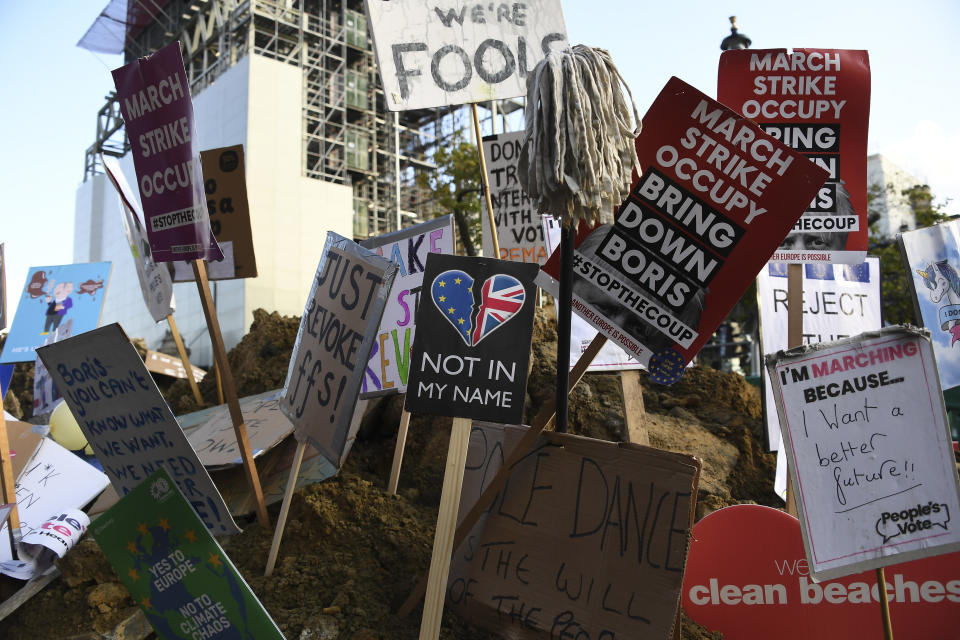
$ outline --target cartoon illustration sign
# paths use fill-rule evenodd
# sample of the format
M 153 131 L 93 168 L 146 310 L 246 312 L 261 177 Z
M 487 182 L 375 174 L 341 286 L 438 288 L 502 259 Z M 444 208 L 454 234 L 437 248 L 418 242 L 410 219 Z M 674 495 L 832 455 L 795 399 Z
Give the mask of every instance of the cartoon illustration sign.
M 367 0 L 366 7 L 388 110 L 395 111 L 435 107 L 525 96 L 527 76 L 550 48 L 566 47 L 567 37 L 560 0 L 529 0 L 523 3 L 479 4 L 453 3 L 446 5 L 420 0 Z
M 68 319 L 73 320 L 72 333 L 76 335 L 97 328 L 101 314 L 112 267 L 110 262 L 53 266 L 31 267 L 28 271 L 26 284 L 20 298 L 10 331 L 0 359 L 1 363 L 32 362 L 36 356 L 35 351 Z
M 424 283 L 424 298 L 418 310 L 417 324 L 420 329 L 413 345 L 412 368 L 406 399 L 406 411 L 497 422 L 517 424 L 521 421 L 526 387 L 536 290 L 532 280 L 539 269 L 537 265 L 482 258 L 473 258 L 432 254 L 428 257 Z
M 422 299 L 422 285 L 426 259 L 429 253 L 453 254 L 455 249 L 453 217 L 449 215 L 392 233 L 362 241 L 360 245 L 395 263 L 398 271 L 391 290 L 365 372 L 361 397 L 370 397 L 392 393 L 406 393 L 409 374 L 411 350 L 416 329 L 415 324 L 416 310 Z
M 758 126 L 679 79 L 671 78 L 645 115 L 636 147 L 643 174 L 636 178 L 630 194 L 617 211 L 614 224 L 590 228 L 583 222 L 578 230 L 574 260 L 573 310 L 646 367 L 655 383 L 672 384 L 728 314 L 819 189 L 828 173 L 760 130 Z M 555 252 L 538 278 L 540 286 L 556 296 L 560 252 Z
M 284 640 L 283 635 L 225 552 L 207 530 L 166 470 L 160 468 L 92 523 L 90 531 L 118 576 L 159 637 L 170 640 L 254 638 L 268 640 Z
M 960 220 L 941 224 L 900 234 L 898 240 L 905 267 L 909 271 L 917 318 L 930 332 L 933 343 L 942 386 L 946 390 L 960 385 Z
M 758 123 L 764 132 L 801 153 L 829 172 L 829 176 L 772 259 L 787 262 L 828 262 L 854 264 L 862 262 L 866 254 L 868 238 L 866 166 L 870 95 L 870 75 L 869 58 L 866 50 L 797 49 L 733 50 L 722 52 L 719 65 L 718 100 Z
M 895 563 L 960 550 L 960 485 L 931 343 L 925 330 L 895 326 L 840 341 L 768 355 L 767 370 L 773 384 L 809 567 L 816 580 L 830 579 Z
M 179 44 L 177 40 L 149 56 L 140 58 L 112 72 L 127 135 L 130 140 L 149 240 L 154 259 L 158 262 L 199 259 L 214 261 L 224 258 L 211 230 L 204 188 L 198 141 L 189 86 Z

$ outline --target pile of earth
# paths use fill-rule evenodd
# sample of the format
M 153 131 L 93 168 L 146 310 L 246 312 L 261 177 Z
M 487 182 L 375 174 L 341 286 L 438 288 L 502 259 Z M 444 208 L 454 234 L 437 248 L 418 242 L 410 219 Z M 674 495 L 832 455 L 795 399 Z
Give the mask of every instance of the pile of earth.
M 418 637 L 419 611 L 404 619 L 393 613 L 428 568 L 448 442 L 450 420 L 419 415 L 412 416 L 397 496 L 385 492 L 403 400 L 397 395 L 370 402 L 357 439 L 340 477 L 296 491 L 275 570 L 270 577 L 262 576 L 272 535 L 250 519 L 239 518 L 244 533 L 220 541 L 288 639 L 401 640 Z M 694 455 L 703 461 L 696 517 L 730 504 L 753 502 L 778 507 L 783 505 L 773 492 L 775 456 L 764 451 L 760 393 L 740 376 L 694 366 L 674 386 L 658 386 L 640 374 L 650 445 Z M 55 581 L 0 623 L 0 636 L 5 638 L 144 637 L 117 626 L 137 610 L 93 540 L 88 538 L 59 563 L 64 578 Z M 282 387 L 300 319 L 257 310 L 251 330 L 228 356 L 241 396 Z M 618 374 L 588 373 L 570 394 L 569 430 L 581 435 L 615 441 L 625 441 L 627 430 Z M 554 393 L 557 338 L 552 307 L 539 310 L 535 323 L 526 412 L 528 422 Z M 467 640 L 494 637 L 463 622 L 453 613 L 445 613 L 441 638 Z M 164 389 L 169 403 L 177 414 L 199 408 L 184 380 Z M 684 619 L 682 637 L 689 640 L 720 637 Z M 199 386 L 208 406 L 216 403 L 216 383 L 210 375 Z M 20 386 L 15 392 L 22 406 L 33 401 Z M 276 522 L 279 504 L 270 507 L 271 522 Z

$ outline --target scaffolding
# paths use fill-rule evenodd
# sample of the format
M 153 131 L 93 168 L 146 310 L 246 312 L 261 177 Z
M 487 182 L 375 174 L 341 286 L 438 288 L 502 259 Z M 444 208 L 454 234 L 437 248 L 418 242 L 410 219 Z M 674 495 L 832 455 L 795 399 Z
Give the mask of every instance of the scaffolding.
M 431 109 L 393 113 L 386 110 L 362 0 L 131 0 L 119 10 L 129 18 L 122 46 L 127 62 L 149 54 L 179 38 L 193 95 L 212 84 L 217 77 L 251 52 L 299 68 L 302 75 L 302 176 L 352 187 L 354 198 L 354 237 L 364 238 L 393 230 L 404 223 L 432 218 L 435 212 L 434 198 L 417 184 L 416 174 L 435 169 L 431 162 L 432 150 L 463 130 L 465 120 L 459 108 Z M 100 171 L 98 154 L 122 155 L 131 148 L 123 130 L 116 96 L 112 93 L 98 116 L 97 139 L 86 152 L 85 179 Z

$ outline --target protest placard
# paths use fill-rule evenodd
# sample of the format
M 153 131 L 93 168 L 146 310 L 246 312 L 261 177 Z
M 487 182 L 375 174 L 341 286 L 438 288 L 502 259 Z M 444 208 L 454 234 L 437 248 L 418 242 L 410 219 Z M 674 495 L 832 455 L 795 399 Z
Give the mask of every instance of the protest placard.
M 772 259 L 792 263 L 808 262 L 861 263 L 866 255 L 868 240 L 866 160 L 870 99 L 870 69 L 867 51 L 795 48 L 791 51 L 780 49 L 723 51 L 719 62 L 718 100 L 758 123 L 764 132 L 796 150 L 829 172 L 829 176 Z
M 151 372 L 175 378 L 179 378 L 183 379 L 187 378 L 186 370 L 181 359 L 167 354 L 148 349 L 146 357 L 144 361 L 147 368 Z M 195 366 L 191 366 L 191 370 L 195 383 L 200 381 L 206 376 L 206 371 Z
M 158 468 L 167 468 L 211 532 L 217 534 L 231 534 L 239 531 L 216 488 L 184 434 L 148 371 L 119 324 L 112 324 L 79 336 L 39 349 L 38 353 L 45 364 L 115 489 L 121 496 L 128 493 Z
M 140 58 L 112 72 L 127 136 L 130 140 L 150 246 L 155 262 L 201 259 L 215 261 L 223 257 L 211 230 L 204 187 L 197 135 L 189 86 L 179 44 L 177 40 L 148 56 Z
M 61 395 L 56 388 L 51 377 L 39 357 L 37 357 L 34 364 L 33 395 L 33 415 L 38 416 L 52 412 L 60 399 Z M 73 319 L 68 319 L 50 335 L 46 336 L 43 345 L 45 346 L 72 336 Z
M 227 147 L 200 151 L 206 197 L 211 229 L 224 254 L 224 260 L 209 264 L 209 279 L 213 281 L 257 277 L 257 272 L 245 178 L 245 168 L 243 144 Z M 193 274 L 188 263 L 176 262 L 173 281 L 193 281 Z
M 442 5 L 422 0 L 367 0 L 366 7 L 388 110 L 397 111 L 511 98 L 526 95 L 526 76 L 552 47 L 566 47 L 567 37 L 560 0 L 534 0 L 523 3 L 489 5 L 455 2 Z
M 946 390 L 960 385 L 960 348 L 955 346 L 960 339 L 960 225 L 957 220 L 900 234 L 897 238 L 913 295 L 917 321 L 930 331 L 942 386 Z
M 679 79 L 671 78 L 646 114 L 636 146 L 640 165 L 646 168 L 617 212 L 614 225 L 579 226 L 574 257 L 573 310 L 648 368 L 653 381 L 666 385 L 679 378 L 687 364 L 715 331 L 823 183 L 828 173 L 761 131 L 759 127 Z M 559 256 L 553 255 L 538 278 L 538 285 L 557 296 Z
M 73 320 L 72 333 L 76 335 L 98 327 L 112 268 L 111 262 L 98 262 L 67 265 L 32 267 L 28 270 L 26 282 L 0 359 L 2 363 L 31 362 L 36 358 L 36 349 L 65 322 Z
M 255 457 L 275 446 L 293 431 L 293 424 L 280 409 L 282 390 L 275 390 L 240 399 L 240 405 L 248 435 L 250 446 Z M 233 427 L 227 407 L 222 405 L 208 411 L 201 425 L 187 434 L 187 439 L 196 451 L 204 466 L 212 468 L 238 465 L 242 462 L 235 438 L 233 436 Z M 181 426 L 185 422 L 181 419 Z
M 519 184 L 517 166 L 520 157 L 524 131 L 518 131 L 484 137 L 482 142 L 487 162 L 487 182 L 490 187 L 493 216 L 496 226 L 496 234 L 499 240 L 499 256 L 494 256 L 494 252 L 490 224 L 490 216 L 481 216 L 483 248 L 484 255 L 511 261 L 545 263 L 550 254 L 550 250 L 546 242 L 540 214 Z
M 960 530 L 954 520 L 960 509 L 960 486 L 930 339 L 923 330 L 894 326 L 845 340 L 778 353 L 767 357 L 767 368 L 774 390 L 811 575 L 821 580 L 960 549 Z
M 802 307 L 803 329 L 803 345 L 815 344 L 837 340 L 881 328 L 880 267 L 878 258 L 869 257 L 859 265 L 804 264 Z M 760 314 L 760 331 L 763 353 L 768 354 L 788 348 L 788 307 L 787 265 L 783 263 L 770 263 L 757 275 L 757 297 Z M 768 449 L 778 451 L 780 444 L 780 425 L 770 380 L 764 378 L 764 417 L 767 428 Z
M 700 464 L 696 458 L 635 445 L 606 442 L 565 434 L 543 433 L 531 451 L 512 470 L 507 485 L 455 554 L 448 589 L 448 602 L 469 621 L 505 637 L 521 639 L 546 637 L 619 638 L 669 638 L 676 617 L 694 508 Z M 525 432 L 524 428 L 473 424 L 459 512 L 465 513 Z
M 181 640 L 247 638 L 283 640 L 284 637 L 225 552 L 207 530 L 166 469 L 160 468 L 90 525 L 90 531 L 134 601 L 140 607 L 159 637 Z
M 515 424 L 521 422 L 525 397 L 536 290 L 532 280 L 539 269 L 535 264 L 515 263 L 496 259 L 433 255 L 428 256 L 424 280 L 424 299 L 418 310 L 417 322 L 419 327 L 429 329 L 419 332 L 413 346 L 412 367 L 406 399 L 406 411 Z
M 145 303 L 155 322 L 159 322 L 172 315 L 175 307 L 172 282 L 168 269 L 155 263 L 146 233 L 142 226 L 143 212 L 121 169 L 118 161 L 113 156 L 103 155 L 101 159 L 107 176 L 116 189 L 121 201 L 121 220 L 137 273 Z
M 329 231 L 302 318 L 284 386 L 281 408 L 295 426 L 295 436 L 300 443 L 308 441 L 337 468 L 342 466 L 352 418 L 371 350 L 375 340 L 390 289 L 398 268 L 394 263 L 332 232 Z
M 693 620 L 727 638 L 776 638 L 780 640 L 802 640 L 825 635 L 831 638 L 882 638 L 881 617 L 876 614 L 880 597 L 875 571 L 819 583 L 811 577 L 797 520 L 781 511 L 757 505 L 734 505 L 711 513 L 695 524 L 684 579 L 682 609 Z M 892 610 L 893 636 L 905 638 L 946 639 L 956 636 L 955 620 L 960 616 L 960 552 L 931 558 L 925 558 L 893 566 L 886 573 L 886 588 Z
M 393 262 L 398 270 L 384 311 L 363 379 L 362 397 L 372 397 L 385 394 L 406 392 L 410 365 L 410 354 L 416 329 L 415 325 L 416 311 L 421 299 L 421 290 L 428 253 L 453 254 L 455 250 L 453 217 L 448 215 L 392 233 L 362 241 L 360 245 Z

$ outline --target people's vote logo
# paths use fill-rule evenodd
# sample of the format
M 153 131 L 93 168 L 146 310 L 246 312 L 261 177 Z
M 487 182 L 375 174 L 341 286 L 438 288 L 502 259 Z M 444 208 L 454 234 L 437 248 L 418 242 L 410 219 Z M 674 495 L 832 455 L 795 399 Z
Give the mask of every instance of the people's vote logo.
M 525 290 L 521 282 L 512 276 L 504 274 L 495 274 L 484 282 L 479 292 L 474 291 L 475 280 L 468 274 L 460 270 L 449 270 L 437 275 L 431 286 L 431 297 L 437 308 L 460 336 L 468 347 L 475 346 L 483 339 L 505 324 L 521 310 L 525 301 Z

